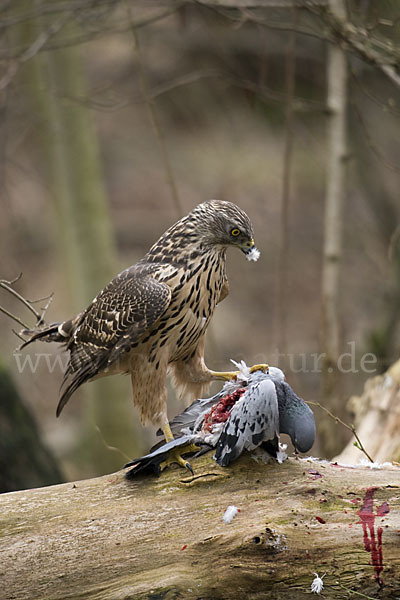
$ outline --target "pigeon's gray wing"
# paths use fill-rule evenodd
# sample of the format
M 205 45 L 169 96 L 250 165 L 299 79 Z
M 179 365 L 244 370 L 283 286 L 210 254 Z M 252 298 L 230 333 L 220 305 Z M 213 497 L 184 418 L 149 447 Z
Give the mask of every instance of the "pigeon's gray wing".
M 278 399 L 280 426 L 280 432 L 289 435 L 294 446 L 299 452 L 308 452 L 314 443 L 316 432 L 314 416 L 312 411 L 305 401 L 298 397 L 289 384 L 283 381 L 275 384 Z
M 216 446 L 215 459 L 219 465 L 226 466 L 238 457 L 244 449 L 251 451 L 265 441 L 272 440 L 279 435 L 279 419 L 278 404 L 275 385 L 271 379 L 265 379 L 250 386 L 233 408 L 229 418 L 224 427 Z
M 224 395 L 222 391 L 216 394 L 212 397 L 207 399 L 197 399 L 181 413 L 174 418 L 170 423 L 171 430 L 174 436 L 182 435 L 182 431 L 194 430 L 195 426 L 200 420 L 203 421 L 205 414 L 209 412 L 214 405 L 219 402 L 220 398 Z
M 186 432 L 191 432 L 199 430 L 205 416 L 224 394 L 223 390 L 222 390 L 210 398 L 204 399 L 197 399 L 181 413 L 176 416 L 169 422 L 171 430 L 175 438 L 182 436 Z M 163 435 L 161 428 L 155 433 L 159 436 Z

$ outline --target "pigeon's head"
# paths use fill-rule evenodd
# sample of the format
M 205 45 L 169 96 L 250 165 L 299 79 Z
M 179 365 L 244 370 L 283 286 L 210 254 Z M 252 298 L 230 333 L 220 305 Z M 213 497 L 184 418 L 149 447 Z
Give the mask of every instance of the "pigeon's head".
M 292 430 L 289 434 L 296 450 L 303 453 L 308 452 L 314 444 L 316 431 L 314 417 L 312 412 L 306 404 L 302 416 L 292 424 Z
M 308 452 L 314 444 L 316 431 L 314 416 L 312 411 L 308 405 L 300 398 L 295 393 L 288 383 L 284 382 L 276 385 L 276 389 L 278 398 L 280 425 L 280 432 L 289 435 L 294 446 L 300 453 Z

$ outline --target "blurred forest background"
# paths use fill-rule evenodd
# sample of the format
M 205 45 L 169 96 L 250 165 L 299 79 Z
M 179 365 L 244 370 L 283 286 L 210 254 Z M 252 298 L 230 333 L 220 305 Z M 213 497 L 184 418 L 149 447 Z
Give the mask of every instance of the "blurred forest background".
M 321 401 L 345 421 L 352 422 L 345 405 L 350 395 L 361 392 L 364 381 L 399 358 L 400 266 L 400 149 L 399 145 L 400 85 L 400 13 L 398 0 L 252 0 L 145 1 L 140 0 L 1 0 L 0 145 L 1 210 L 0 229 L 0 279 L 9 280 L 24 272 L 14 288 L 31 301 L 55 292 L 45 320 L 58 321 L 72 316 L 84 308 L 113 275 L 139 259 L 166 228 L 200 202 L 214 197 L 236 202 L 252 218 L 261 259 L 249 264 L 239 252 L 228 252 L 229 297 L 218 308 L 208 333 L 207 364 L 214 369 L 229 369 L 229 359 L 245 359 L 248 364 L 264 361 L 283 367 L 290 385 L 306 400 Z M 127 459 L 145 453 L 154 439 L 153 428 L 141 428 L 132 405 L 129 378 L 115 377 L 86 385 L 75 394 L 59 420 L 55 414 L 64 357 L 57 346 L 37 343 L 15 356 L 12 352 L 19 342 L 11 330 L 21 328 L 0 313 L 0 465 L 2 490 L 98 475 L 119 468 Z M 312 453 L 332 457 L 349 440 L 349 433 L 316 408 L 319 436 Z M 17 300 L 1 288 L 0 305 L 32 325 L 36 320 Z M 183 407 L 170 391 L 171 417 Z M 30 355 L 34 369 L 23 361 Z M 366 352 L 369 362 L 359 366 Z

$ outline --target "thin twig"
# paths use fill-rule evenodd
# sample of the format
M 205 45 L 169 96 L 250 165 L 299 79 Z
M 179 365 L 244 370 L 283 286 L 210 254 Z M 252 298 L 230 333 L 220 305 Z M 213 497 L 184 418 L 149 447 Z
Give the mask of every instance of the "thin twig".
M 47 311 L 52 301 L 54 296 L 54 292 L 52 292 L 47 298 L 48 301 L 47 301 L 46 305 L 42 308 L 42 312 L 40 318 L 37 325 L 45 323 L 44 322 L 44 318 Z
M 126 454 L 119 448 L 111 445 L 107 443 L 101 430 L 98 425 L 97 425 L 93 423 L 93 426 L 99 435 L 101 441 L 106 449 L 110 451 L 118 453 L 126 460 L 131 461 L 131 458 Z
M 40 299 L 31 301 L 25 298 L 12 287 L 17 282 L 21 279 L 22 273 L 17 277 L 11 281 L 5 280 L 0 280 L 0 287 L 7 291 L 16 298 L 33 313 L 36 319 L 36 326 L 41 325 L 45 323 L 44 318 L 54 296 L 54 293 Z M 18 317 L 6 309 L 0 306 L 0 312 L 2 312 L 19 324 L 25 329 L 31 328 Z M 45 306 L 41 308 L 41 313 L 38 312 L 33 305 L 35 303 L 42 302 L 43 300 L 47 300 Z M 19 334 L 18 337 L 22 337 Z
M 23 274 L 21 271 L 20 274 L 12 280 L 10 281 L 2 280 L 4 281 L 10 285 L 13 285 L 18 282 L 22 278 Z
M 32 304 L 36 304 L 40 302 L 43 302 L 44 300 L 48 300 L 52 298 L 54 294 L 55 293 L 52 293 L 44 297 L 38 299 L 32 300 L 27 299 L 28 302 Z
M 24 50 L 13 62 L 11 62 L 5 75 L 0 80 L 0 90 L 4 89 L 16 75 L 21 64 L 31 59 L 39 53 L 48 41 L 50 39 L 56 35 L 64 26 L 71 17 L 68 13 L 59 18 L 56 22 L 52 23 L 46 31 L 44 31 L 33 41 L 31 45 Z
M 12 329 L 12 332 L 20 339 L 24 342 L 24 345 L 27 341 L 27 338 L 24 338 L 21 334 L 14 329 Z M 18 351 L 20 350 L 22 345 L 15 350 Z
M 348 70 L 352 79 L 355 83 L 360 91 L 372 102 L 376 105 L 382 110 L 388 113 L 397 117 L 400 116 L 400 111 L 395 109 L 390 105 L 389 101 L 384 102 L 369 89 L 368 88 L 357 74 L 355 69 L 352 68 Z
M 41 316 L 32 305 L 30 302 L 29 302 L 15 290 L 11 287 L 15 281 L 0 280 L 0 287 L 1 287 L 9 292 L 15 297 L 23 303 L 35 316 L 38 322 L 40 320 Z M 16 280 L 20 279 L 20 277 Z
M 400 165 L 393 162 L 384 157 L 383 153 L 381 151 L 376 145 L 371 134 L 369 133 L 368 128 L 362 115 L 354 99 L 351 99 L 351 103 L 354 110 L 356 116 L 361 126 L 363 132 L 366 139 L 367 145 L 372 152 L 378 160 L 382 162 L 385 167 L 397 173 L 400 173 Z
M 313 406 L 321 408 L 324 411 L 337 423 L 339 423 L 352 432 L 357 442 L 356 447 L 365 454 L 369 461 L 373 463 L 374 461 L 365 449 L 359 437 L 353 424 L 349 425 L 340 418 L 335 415 L 328 409 L 324 406 L 318 402 L 306 401 L 307 404 Z
M 374 600 L 374 598 L 363 593 L 351 589 L 344 586 L 338 581 L 337 580 L 336 585 L 340 588 L 351 594 L 355 594 L 355 595 L 359 596 L 368 600 Z
M 10 312 L 6 309 L 1 306 L 0 307 L 0 311 L 16 322 L 20 325 L 25 329 L 29 329 L 29 326 L 24 323 L 21 319 Z

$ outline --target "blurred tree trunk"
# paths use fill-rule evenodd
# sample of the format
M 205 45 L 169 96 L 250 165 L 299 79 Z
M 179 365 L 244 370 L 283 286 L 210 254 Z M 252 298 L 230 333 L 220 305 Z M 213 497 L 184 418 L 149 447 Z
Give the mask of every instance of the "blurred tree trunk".
M 116 256 L 115 243 L 110 220 L 99 152 L 99 146 L 93 118 L 87 103 L 87 85 L 83 59 L 80 47 L 68 46 L 60 49 L 40 53 L 34 57 L 25 73 L 29 80 L 34 105 L 39 109 L 40 127 L 48 152 L 49 176 L 58 224 L 55 246 L 59 251 L 59 270 L 63 273 L 65 268 L 64 289 L 69 291 L 68 304 L 71 308 L 68 316 L 72 316 L 84 308 L 116 272 Z M 106 441 L 122 448 L 131 455 L 139 454 L 141 449 L 134 441 L 132 410 L 122 392 L 123 387 L 117 377 L 93 383 L 84 388 L 84 394 L 89 398 L 87 419 L 88 425 L 79 453 L 81 461 L 83 448 L 93 455 L 87 458 L 91 465 L 102 472 L 117 469 L 124 459 L 110 451 L 102 441 L 94 426 L 98 426 Z M 32 42 L 51 24 L 49 18 L 39 17 L 27 23 L 23 34 Z M 77 24 L 65 24 L 58 34 L 67 39 L 77 33 Z
M 400 224 L 387 238 L 388 253 L 391 266 L 392 275 L 388 284 L 388 289 L 384 297 L 383 310 L 379 311 L 377 321 L 373 329 L 369 332 L 368 339 L 368 351 L 370 351 L 377 357 L 377 364 L 379 372 L 382 372 L 389 367 L 390 363 L 399 353 L 396 347 L 400 320 Z M 375 202 L 380 202 L 376 198 Z M 392 229 L 394 221 L 392 221 Z
M 208 453 L 193 462 L 198 478 L 187 484 L 181 480 L 189 478 L 180 470 L 170 470 L 158 478 L 148 477 L 127 483 L 121 472 L 100 478 L 0 496 L 2 587 L 13 600 L 57 599 L 114 600 L 179 600 L 308 600 L 311 596 L 311 585 L 316 573 L 323 577 L 324 587 L 321 597 L 332 599 L 362 597 L 384 600 L 398 598 L 400 593 L 398 535 L 400 516 L 398 504 L 400 468 L 390 467 L 376 471 L 364 468 L 344 468 L 324 462 L 290 459 L 281 465 L 257 462 L 246 454 L 227 469 L 220 468 Z M 228 506 L 234 504 L 241 510 L 230 524 L 224 523 L 222 517 Z
M 358 435 L 370 456 L 377 462 L 395 461 L 400 462 L 400 412 L 399 408 L 400 390 L 400 359 L 390 367 L 385 374 L 368 379 L 365 384 L 363 393 L 360 397 L 356 396 L 351 397 L 348 403 L 348 409 L 354 416 L 354 422 Z M 354 446 L 354 437 L 335 459 L 345 463 L 353 463 L 358 461 L 362 455 L 355 445 Z
M 329 113 L 327 176 L 327 184 L 325 206 L 324 240 L 322 280 L 322 348 L 324 356 L 322 379 L 322 395 L 324 405 L 336 414 L 340 414 L 340 374 L 338 368 L 338 359 L 340 352 L 340 298 L 339 289 L 340 265 L 342 249 L 343 204 L 345 192 L 345 178 L 347 151 L 346 128 L 347 86 L 347 75 L 346 54 L 338 42 L 330 44 L 328 49 L 327 94 L 327 102 Z M 324 454 L 331 456 L 339 451 L 343 442 L 340 435 L 332 435 L 332 424 L 327 421 L 321 424 L 320 433 Z M 329 4 L 332 12 L 339 19 L 346 20 L 346 8 L 344 0 L 331 0 Z
M 43 443 L 38 428 L 29 411 L 24 405 L 10 376 L 4 367 L 0 363 L 0 493 L 60 483 L 65 481 L 55 459 Z
M 377 157 L 371 154 L 371 148 L 365 144 L 365 133 L 360 127 L 359 122 L 356 118 L 350 120 L 354 125 L 351 132 L 352 138 L 355 142 L 357 158 L 356 165 L 359 171 L 359 185 L 362 190 L 363 196 L 370 210 L 376 232 L 387 255 L 383 257 L 383 262 L 379 261 L 379 253 L 375 256 L 376 248 L 369 246 L 369 238 L 366 242 L 366 250 L 373 260 L 378 261 L 379 268 L 386 270 L 388 261 L 390 270 L 387 277 L 380 310 L 375 313 L 375 317 L 371 322 L 371 329 L 368 333 L 367 342 L 367 351 L 373 353 L 377 358 L 377 370 L 382 373 L 389 368 L 395 359 L 399 356 L 398 337 L 400 322 L 400 228 L 398 216 L 398 199 L 390 188 L 386 165 L 381 163 Z M 397 117 L 393 117 L 392 127 L 397 127 Z
M 289 227 L 289 215 L 293 157 L 293 140 L 294 102 L 296 75 L 296 39 L 297 9 L 292 7 L 292 24 L 293 28 L 289 35 L 286 49 L 285 72 L 286 101 L 285 114 L 285 129 L 282 192 L 280 214 L 280 244 L 278 262 L 277 301 L 277 314 L 276 321 L 278 329 L 277 334 L 277 341 L 278 355 L 283 355 L 283 368 L 286 368 L 287 352 L 287 327 L 288 305 L 288 287 L 289 244 L 290 240 Z

